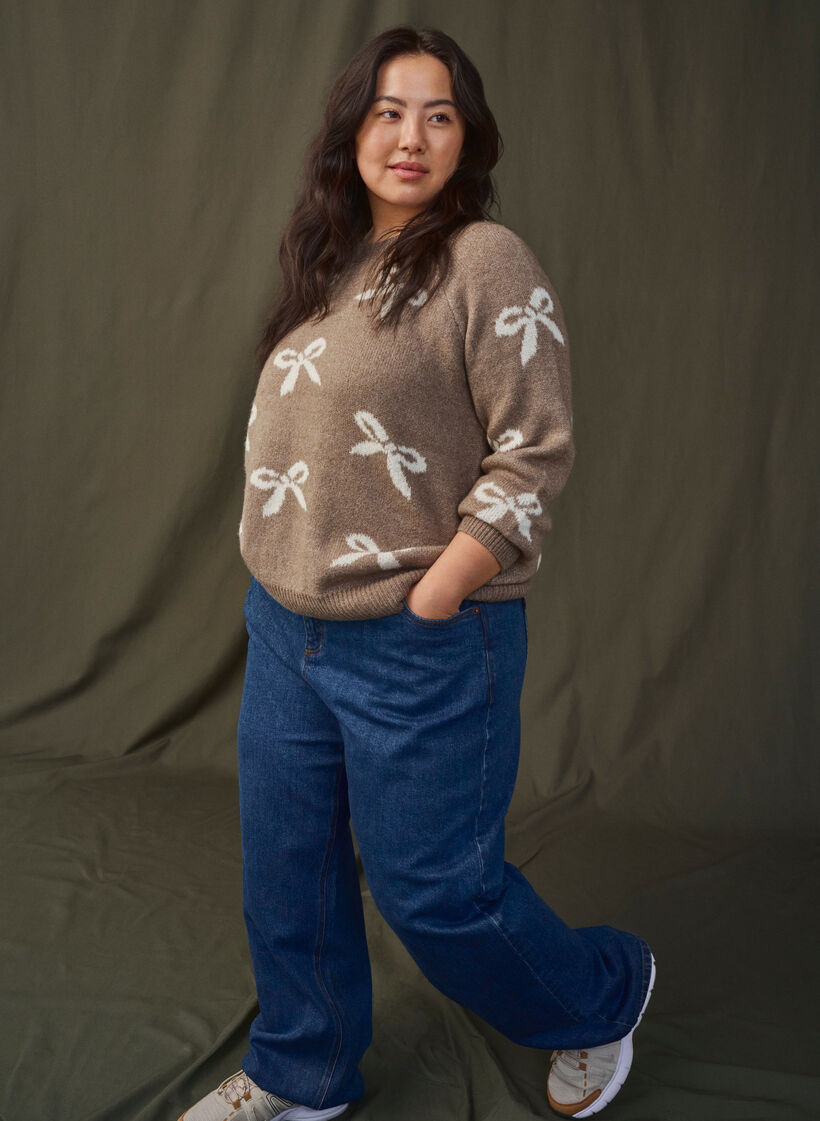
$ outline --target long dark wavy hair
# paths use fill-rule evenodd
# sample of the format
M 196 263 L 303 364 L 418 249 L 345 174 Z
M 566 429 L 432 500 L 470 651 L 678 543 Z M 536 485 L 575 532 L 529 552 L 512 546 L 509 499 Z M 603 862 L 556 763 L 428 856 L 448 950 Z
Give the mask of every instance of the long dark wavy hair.
M 388 282 L 394 298 L 382 316 L 382 302 L 372 301 L 377 327 L 396 326 L 411 297 L 423 287 L 430 297 L 444 278 L 450 261 L 450 236 L 470 221 L 491 219 L 490 210 L 498 202 L 491 172 L 504 150 L 496 122 L 486 102 L 482 80 L 476 67 L 454 40 L 439 29 L 400 26 L 383 31 L 359 49 L 332 85 L 321 129 L 308 146 L 304 162 L 303 186 L 278 249 L 283 283 L 254 354 L 259 372 L 277 343 L 298 325 L 314 316 L 319 320 L 327 314 L 334 286 L 346 267 L 363 251 L 363 239 L 372 221 L 366 190 L 355 159 L 355 136 L 374 100 L 379 66 L 398 55 L 427 54 L 439 59 L 449 69 L 454 100 L 466 121 L 465 137 L 458 166 L 434 199 L 403 225 L 399 233 L 374 254 L 373 273 L 367 286 L 385 294 Z

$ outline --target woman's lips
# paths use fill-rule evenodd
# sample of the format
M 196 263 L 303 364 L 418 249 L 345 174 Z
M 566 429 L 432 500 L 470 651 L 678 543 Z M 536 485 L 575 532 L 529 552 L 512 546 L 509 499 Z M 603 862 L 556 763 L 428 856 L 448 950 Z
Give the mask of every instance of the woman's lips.
M 403 167 L 390 167 L 399 178 L 406 180 L 410 180 L 419 179 L 427 173 L 426 171 L 411 170 Z

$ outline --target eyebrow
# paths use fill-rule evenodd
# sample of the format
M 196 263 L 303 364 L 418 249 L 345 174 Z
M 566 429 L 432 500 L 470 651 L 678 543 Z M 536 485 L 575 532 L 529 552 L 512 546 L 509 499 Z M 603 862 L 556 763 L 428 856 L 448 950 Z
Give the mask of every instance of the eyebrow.
M 431 107 L 442 104 L 450 105 L 457 109 L 457 107 L 452 100 L 443 98 L 424 102 L 423 108 Z M 382 100 L 387 100 L 405 107 L 407 103 L 402 99 L 389 95 L 382 95 L 375 98 L 372 104 Z

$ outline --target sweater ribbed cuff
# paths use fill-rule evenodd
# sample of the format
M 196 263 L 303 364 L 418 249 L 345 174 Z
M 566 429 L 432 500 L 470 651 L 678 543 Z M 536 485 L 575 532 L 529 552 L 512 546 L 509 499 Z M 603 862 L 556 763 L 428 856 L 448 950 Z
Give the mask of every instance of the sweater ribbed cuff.
M 458 527 L 458 531 L 467 533 L 484 545 L 493 553 L 501 566 L 501 572 L 509 567 L 521 556 L 521 551 L 497 530 L 492 526 L 477 517 L 467 514 L 462 519 Z

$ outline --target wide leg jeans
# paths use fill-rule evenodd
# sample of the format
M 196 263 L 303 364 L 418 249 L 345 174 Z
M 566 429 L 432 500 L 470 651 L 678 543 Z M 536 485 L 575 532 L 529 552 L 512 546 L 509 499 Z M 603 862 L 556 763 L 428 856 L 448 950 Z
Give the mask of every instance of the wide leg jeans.
M 238 764 L 244 914 L 259 1005 L 242 1066 L 260 1086 L 317 1110 L 365 1096 L 359 1064 L 372 1038 L 372 983 L 358 873 L 350 827 L 352 822 L 368 887 L 378 909 L 430 983 L 520 1045 L 546 1049 L 596 1046 L 622 1037 L 635 1025 L 648 988 L 651 966 L 649 946 L 640 936 L 605 925 L 571 928 L 548 906 L 521 872 L 504 858 L 504 822 L 520 761 L 520 698 L 527 658 L 526 606 L 522 597 L 498 603 L 464 599 L 457 613 L 439 621 L 416 615 L 404 602 L 400 613 L 366 620 L 322 620 L 286 610 L 253 576 L 244 605 L 249 644 L 238 730 Z

